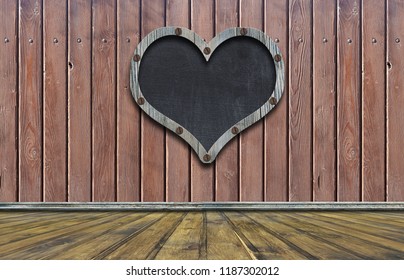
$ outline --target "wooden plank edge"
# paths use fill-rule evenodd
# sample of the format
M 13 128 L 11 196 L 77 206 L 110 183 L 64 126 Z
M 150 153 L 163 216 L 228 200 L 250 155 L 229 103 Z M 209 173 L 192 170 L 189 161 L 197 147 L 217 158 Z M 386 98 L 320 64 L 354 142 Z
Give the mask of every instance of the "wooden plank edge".
M 363 211 L 385 211 L 404 210 L 404 202 L 297 202 L 224 202 L 216 203 L 208 202 L 204 203 L 188 202 L 129 202 L 125 203 L 117 202 L 90 202 L 86 203 L 76 202 L 63 202 L 59 203 L 47 202 L 12 202 L 8 203 L 0 203 L 0 211 L 12 210 L 33 211 L 45 210 L 54 211 L 205 211 L 209 210 L 230 211 L 264 211 L 273 210 L 312 211 L 316 210 L 321 211 L 342 211 L 340 210 L 354 211 L 358 210 Z

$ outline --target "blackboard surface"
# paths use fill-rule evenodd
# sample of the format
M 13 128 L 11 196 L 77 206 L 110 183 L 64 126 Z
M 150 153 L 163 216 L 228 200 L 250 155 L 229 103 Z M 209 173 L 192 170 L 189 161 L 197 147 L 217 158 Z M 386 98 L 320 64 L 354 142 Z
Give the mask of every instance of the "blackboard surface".
M 261 107 L 270 97 L 275 87 L 276 74 L 273 58 L 267 48 L 259 41 L 253 38 L 240 36 L 228 39 L 219 46 L 212 54 L 208 62 L 204 58 L 202 52 L 191 42 L 185 38 L 173 36 L 165 36 L 152 43 L 147 49 L 143 56 L 139 71 L 139 82 L 140 88 L 145 98 L 153 107 L 191 132 L 207 150 L 217 141 L 219 137 L 235 124 Z

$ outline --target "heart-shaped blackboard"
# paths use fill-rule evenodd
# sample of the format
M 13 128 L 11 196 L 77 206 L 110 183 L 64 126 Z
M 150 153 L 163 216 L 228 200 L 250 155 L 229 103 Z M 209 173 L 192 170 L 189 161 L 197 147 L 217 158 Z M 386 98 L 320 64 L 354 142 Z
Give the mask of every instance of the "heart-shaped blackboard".
M 190 144 L 204 164 L 212 162 L 220 151 L 233 137 L 265 116 L 277 103 L 282 96 L 284 84 L 284 65 L 278 46 L 264 33 L 254 28 L 231 28 L 219 34 L 208 43 L 189 29 L 178 27 L 164 27 L 152 31 L 141 41 L 136 49 L 131 66 L 131 88 L 133 96 L 141 108 L 152 118 L 177 134 Z

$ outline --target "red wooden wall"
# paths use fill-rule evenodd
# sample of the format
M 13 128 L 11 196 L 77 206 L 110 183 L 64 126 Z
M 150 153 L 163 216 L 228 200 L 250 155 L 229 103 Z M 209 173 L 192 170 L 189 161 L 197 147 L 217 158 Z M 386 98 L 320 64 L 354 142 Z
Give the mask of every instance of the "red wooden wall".
M 404 201 L 404 1 L 398 0 L 99 0 L 52 1 L 48 0 L 0 0 L 0 201 Z M 285 59 L 287 81 L 284 96 L 274 111 L 227 145 L 214 164 L 204 165 L 183 141 L 157 124 L 140 111 L 133 101 L 129 90 L 129 65 L 132 53 L 140 39 L 155 28 L 176 25 L 190 28 L 208 40 L 227 27 L 242 26 L 262 29 L 278 43 Z

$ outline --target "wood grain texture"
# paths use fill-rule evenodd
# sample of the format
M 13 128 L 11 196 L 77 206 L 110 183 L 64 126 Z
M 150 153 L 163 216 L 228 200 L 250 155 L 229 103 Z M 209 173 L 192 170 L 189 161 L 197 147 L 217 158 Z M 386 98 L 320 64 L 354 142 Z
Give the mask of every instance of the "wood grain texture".
M 265 190 L 265 201 L 287 201 L 289 193 L 288 189 L 288 113 L 288 66 L 289 55 L 288 54 L 288 36 L 289 32 L 288 25 L 288 1 L 265 0 L 265 33 L 274 40 L 278 40 L 278 45 L 281 50 L 283 56 L 283 60 L 285 64 L 285 83 L 284 94 L 274 110 L 264 119 L 265 130 Z
M 360 168 L 361 162 L 361 149 L 360 145 L 361 137 L 361 114 L 360 110 L 361 106 L 361 97 L 360 86 L 361 82 L 360 51 L 361 47 L 360 22 L 360 15 L 361 11 L 360 2 L 356 0 L 338 0 L 338 7 L 339 11 L 338 18 L 338 56 L 337 85 L 338 107 L 337 112 L 338 116 L 337 139 L 337 157 L 338 161 L 337 168 L 338 193 L 337 198 L 340 201 L 359 201 L 361 198 L 361 172 Z
M 264 121 L 261 120 L 242 133 L 240 137 L 240 201 L 264 201 Z M 245 27 L 252 27 L 262 30 L 264 24 L 263 11 L 264 5 L 263 1 L 245 0 L 240 0 L 240 26 Z
M 84 240 L 80 243 L 76 242 L 70 245 L 69 247 L 53 256 L 47 256 L 47 259 L 67 259 L 65 260 L 74 259 L 95 259 L 99 256 L 103 255 L 113 249 L 117 248 L 125 242 L 148 228 L 152 224 L 159 219 L 163 215 L 160 213 L 152 213 L 154 214 L 147 213 L 147 215 L 137 213 L 136 215 L 125 215 L 129 220 L 125 223 L 121 223 L 110 225 L 108 230 L 102 235 L 95 236 L 91 234 L 87 235 L 87 237 L 95 237 L 95 238 Z
M 260 226 L 265 228 L 271 232 L 275 232 L 279 238 L 288 244 L 295 247 L 298 251 L 309 259 L 359 259 L 361 258 L 348 251 L 343 250 L 334 244 L 332 244 L 325 242 L 318 242 L 320 241 L 316 235 L 310 234 L 310 231 L 305 232 L 302 227 L 296 228 L 282 221 L 275 219 L 276 215 L 276 212 L 272 213 L 267 213 L 264 218 L 258 213 L 247 213 L 247 216 L 256 221 Z
M 140 201 L 140 111 L 133 98 L 130 91 L 129 80 L 129 75 L 130 63 L 133 51 L 140 39 L 140 0 L 127 0 L 123 1 L 117 1 L 117 156 L 117 201 Z
M 66 201 L 67 195 L 67 88 L 67 1 L 57 1 L 45 0 L 43 3 L 43 25 L 44 47 L 43 61 L 44 69 L 43 114 L 44 129 L 43 136 L 44 148 L 43 183 L 44 201 Z
M 211 211 L 213 212 L 207 212 L 207 255 L 207 259 L 214 259 L 223 260 L 234 259 L 245 260 L 252 259 L 245 244 L 241 242 L 237 234 L 233 230 L 226 220 L 225 216 L 219 212 Z
M 200 237 L 204 234 L 203 230 L 204 230 L 203 224 L 204 214 L 201 212 L 189 212 L 180 223 L 161 249 L 156 256 L 155 259 L 182 259 L 195 260 L 199 259 L 201 255 L 201 251 L 204 244 L 202 244 L 203 237 Z
M 215 188 L 216 186 L 215 194 L 216 196 L 215 201 L 239 201 L 239 142 L 240 137 L 236 137 L 225 146 L 218 156 L 216 160 L 215 181 L 216 179 Z M 215 8 L 216 18 L 215 22 L 216 24 L 215 29 L 216 35 L 228 28 L 239 26 L 239 0 L 217 0 Z
M 90 1 L 82 0 L 69 0 L 68 6 L 69 10 L 68 37 L 69 37 L 68 56 L 68 143 L 68 201 L 76 202 L 91 201 L 92 197 L 92 125 L 92 83 L 91 79 L 92 75 L 92 28 L 91 17 L 92 9 Z
M 289 244 L 285 243 L 270 232 L 266 230 L 255 221 L 251 219 L 242 213 L 232 212 L 227 212 L 226 215 L 234 226 L 234 230 L 239 232 L 245 236 L 256 250 L 254 253 L 257 259 L 306 259 L 306 256 L 302 254 L 291 246 Z M 272 248 L 269 251 L 268 248 Z
M 312 123 L 308 121 L 312 118 L 312 91 L 311 70 L 312 56 L 311 52 L 312 48 L 311 25 L 310 25 L 312 13 L 312 3 L 307 0 L 291 0 L 289 10 L 290 37 L 289 46 L 289 133 L 289 201 L 312 201 Z
M 92 175 L 93 201 L 115 201 L 116 197 L 116 176 L 115 172 L 116 136 L 116 37 L 116 7 L 114 1 L 102 0 L 94 0 L 92 9 L 93 13 L 92 72 L 92 132 L 93 158 L 92 167 L 93 171 Z
M 105 259 L 144 259 L 154 259 L 161 248 L 184 218 L 185 213 L 174 212 L 165 215 L 145 230 L 140 233 L 106 256 Z
M 332 0 L 325 1 L 314 1 L 313 4 L 313 201 L 335 201 L 337 192 L 336 183 L 336 81 L 336 16 L 337 10 L 336 5 L 336 1 Z
M 383 259 L 389 260 L 402 259 L 404 255 L 403 234 L 404 226 L 403 211 L 289 211 L 197 211 L 193 212 L 183 211 L 79 211 L 26 211 L 20 212 L 0 211 L 0 259 L 75 259 L 79 260 L 96 259 L 156 259 L 175 260 L 198 259 L 261 259 L 265 260 L 284 259 Z
M 0 44 L 0 81 L 2 85 L 0 92 L 0 201 L 8 201 L 17 202 L 18 198 L 17 177 L 18 137 L 17 133 L 18 129 L 18 106 L 17 108 L 18 92 L 17 88 L 18 82 L 18 59 L 17 55 L 18 37 L 17 22 L 18 24 L 18 10 L 16 1 L 0 1 L 0 9 L 2 12 L 0 19 L 0 37 L 3 41 Z
M 404 80 L 403 76 L 404 68 L 403 54 L 404 46 L 404 21 L 402 20 L 404 13 L 404 2 L 397 0 L 388 1 L 387 27 L 388 31 L 387 38 L 387 59 L 388 63 L 387 78 L 387 161 L 387 201 L 404 201 L 404 163 L 402 159 L 402 153 L 404 142 L 404 132 L 403 127 L 404 119 L 404 115 L 402 111 L 404 107 L 404 97 L 403 93 L 404 87 Z
M 404 36 L 402 19 L 404 12 L 402 1 L 312 0 L 124 0 L 62 1 L 16 0 L 0 2 L 0 79 L 3 85 L 0 95 L 0 201 L 176 201 L 392 201 L 404 201 L 404 165 L 401 158 L 404 135 L 402 131 L 404 99 L 401 94 L 403 86 L 402 72 L 404 68 L 402 59 Z M 273 113 L 229 143 L 212 164 L 203 164 L 186 143 L 141 113 L 128 88 L 130 60 L 138 42 L 151 31 L 165 25 L 178 25 L 189 27 L 208 41 L 217 33 L 228 27 L 240 26 L 261 28 L 273 39 L 278 39 L 288 77 L 284 96 Z
M 141 166 L 141 201 L 165 201 L 165 132 L 164 128 L 154 121 L 144 113 L 142 111 L 141 126 L 141 155 L 142 159 Z M 165 4 L 164 0 L 158 0 L 154 1 L 142 1 L 142 12 L 141 34 L 143 38 L 145 36 L 150 32 L 155 29 L 165 25 Z
M 42 143 L 42 129 L 43 125 L 42 114 L 43 108 L 42 91 L 43 87 L 42 70 L 42 2 L 38 0 L 19 1 L 19 64 L 19 150 L 19 201 L 42 201 L 43 197 L 42 188 L 42 168 L 43 164 L 42 157 L 43 150 Z
M 386 112 L 385 108 L 386 104 L 385 86 L 386 82 L 385 44 L 385 11 L 385 1 L 362 1 L 362 8 L 362 113 L 362 200 L 367 201 L 384 201 L 386 196 L 385 187 L 385 153 L 386 149 L 385 144 L 385 124 Z
M 333 220 L 332 227 L 323 227 L 309 221 L 304 221 L 298 216 L 293 216 L 293 214 L 287 214 L 274 218 L 277 220 L 298 230 L 304 228 L 308 235 L 312 236 L 321 242 L 321 241 L 329 243 L 343 251 L 346 251 L 362 259 L 369 259 L 370 254 L 373 258 L 382 259 L 387 255 L 396 254 L 397 257 L 403 254 L 397 250 L 397 251 L 393 248 L 387 248 L 379 243 L 372 243 L 372 241 L 362 239 L 360 235 L 356 236 L 347 234 L 345 235 L 340 233 L 339 235 L 335 234 L 334 230 L 337 225 L 332 218 L 327 218 L 327 220 Z M 373 232 L 374 228 L 368 229 L 363 233 Z M 390 235 L 391 231 L 386 231 L 385 234 Z M 385 242 L 390 242 L 387 237 Z M 341 221 L 345 224 L 347 221 Z M 312 230 L 315 234 L 311 233 Z
M 166 130 L 166 201 L 172 202 L 179 201 L 190 201 L 190 148 L 188 144 L 176 135 L 170 131 Z M 167 0 L 166 5 L 166 26 L 177 26 L 189 28 L 190 24 L 189 20 L 190 16 L 190 1 L 176 0 Z
M 215 164 L 203 164 L 199 159 L 197 154 L 192 151 L 191 154 L 191 201 L 214 201 L 215 197 Z M 207 41 L 210 41 L 214 36 L 214 0 L 191 0 L 191 30 L 192 30 Z

